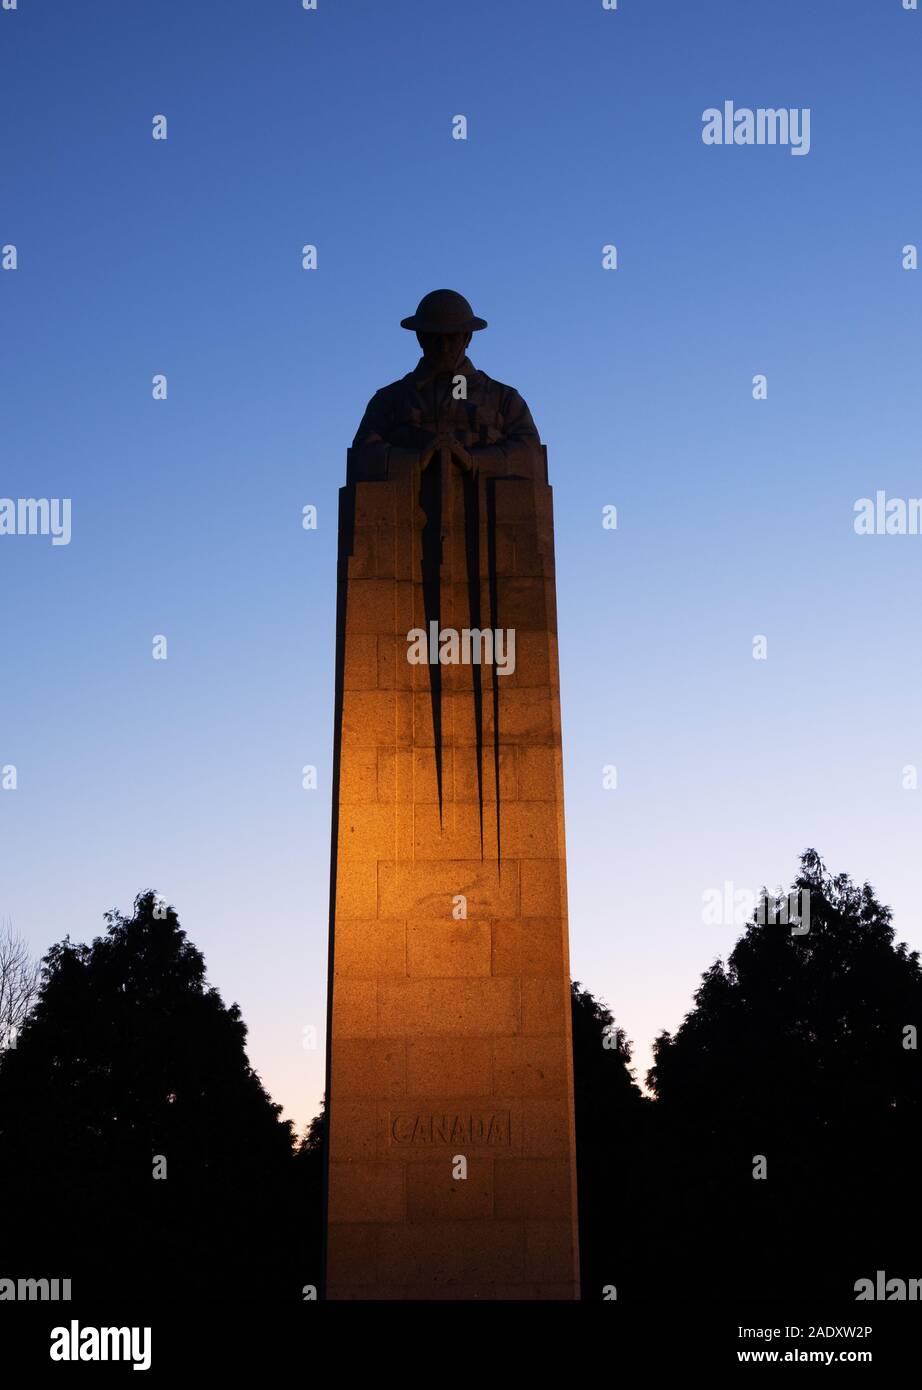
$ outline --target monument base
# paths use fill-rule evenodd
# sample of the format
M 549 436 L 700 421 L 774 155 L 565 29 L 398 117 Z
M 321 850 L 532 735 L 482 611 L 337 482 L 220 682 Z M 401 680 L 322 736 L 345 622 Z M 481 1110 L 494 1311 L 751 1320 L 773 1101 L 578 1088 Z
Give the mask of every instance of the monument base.
M 448 478 L 435 506 L 418 473 L 400 481 L 356 482 L 341 490 L 331 949 L 327 1297 L 338 1299 L 571 1299 L 579 1297 L 569 973 L 551 489 L 532 478 Z M 408 657 L 412 629 L 429 633 L 434 630 L 513 632 L 514 661 L 505 664 L 415 663 Z

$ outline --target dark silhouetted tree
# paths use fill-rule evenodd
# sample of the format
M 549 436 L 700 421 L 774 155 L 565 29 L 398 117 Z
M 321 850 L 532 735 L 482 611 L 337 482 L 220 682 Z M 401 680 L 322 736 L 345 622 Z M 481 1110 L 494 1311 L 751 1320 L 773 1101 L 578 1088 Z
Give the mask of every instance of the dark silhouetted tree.
M 174 914 L 150 892 L 136 898 L 132 917 L 109 912 L 107 933 L 88 946 L 64 940 L 47 952 L 38 1003 L 0 1066 L 0 1183 L 18 1199 L 4 1233 L 4 1273 L 72 1278 L 74 1297 L 142 1293 L 169 1299 L 299 1297 L 306 1254 L 303 1221 L 299 1219 L 290 1124 L 283 1122 L 246 1057 L 246 1029 L 236 1005 L 228 1007 L 206 982 L 203 956 L 187 939 Z
M 673 1037 L 664 1032 L 655 1045 L 655 1064 L 648 1075 L 660 1121 L 661 1223 L 675 1258 L 659 1282 L 721 1295 L 853 1297 L 854 1282 L 881 1267 L 902 1278 L 919 1274 L 919 1224 L 914 1194 L 919 1166 L 922 1110 L 919 1055 L 909 1029 L 922 1027 L 922 976 L 917 953 L 895 943 L 890 910 L 879 903 L 870 885 L 857 886 L 844 874 L 830 876 L 813 849 L 804 853 L 794 889 L 809 894 L 809 931 L 795 931 L 769 911 L 750 924 L 724 964 L 719 960 L 704 974 L 693 1008 Z M 753 1179 L 757 1155 L 764 1156 L 767 1178 Z
M 631 1045 L 619 1030 L 610 1011 L 577 981 L 571 987 L 581 1282 L 583 1299 L 601 1300 L 604 1286 L 614 1286 L 621 1298 L 626 1288 L 636 1288 L 645 1256 L 647 1234 L 644 1213 L 651 1103 L 642 1096 L 630 1069 Z
M 326 1132 L 327 1128 L 326 1099 L 324 1095 L 319 1114 L 313 1118 L 297 1145 L 295 1159 L 298 1210 L 302 1213 L 303 1228 L 302 1237 L 305 1252 L 302 1264 L 306 1273 L 304 1282 L 313 1284 L 318 1290 L 319 1295 L 322 1282 L 324 1223 L 324 1167 L 326 1160 Z

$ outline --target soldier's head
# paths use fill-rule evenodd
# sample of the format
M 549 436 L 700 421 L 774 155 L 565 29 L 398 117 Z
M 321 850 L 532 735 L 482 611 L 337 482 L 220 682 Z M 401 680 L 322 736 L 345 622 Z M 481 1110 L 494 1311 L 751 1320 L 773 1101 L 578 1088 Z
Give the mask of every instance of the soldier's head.
M 462 361 L 472 337 L 472 332 L 439 333 L 431 332 L 417 332 L 416 336 L 426 362 L 436 370 L 450 371 Z
M 402 327 L 415 331 L 425 359 L 435 370 L 450 371 L 462 360 L 474 331 L 487 327 L 486 321 L 474 315 L 470 303 L 456 291 L 443 289 L 430 292 L 420 302 L 415 315 L 401 321 Z

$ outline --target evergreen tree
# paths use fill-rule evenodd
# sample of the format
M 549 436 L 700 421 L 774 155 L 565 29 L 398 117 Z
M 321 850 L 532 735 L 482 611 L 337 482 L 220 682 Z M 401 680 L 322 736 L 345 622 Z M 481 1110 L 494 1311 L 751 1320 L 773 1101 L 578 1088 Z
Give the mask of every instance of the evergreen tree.
M 571 990 L 578 1203 L 582 1297 L 587 1300 L 601 1300 L 603 1287 L 614 1285 L 620 1297 L 638 1286 L 646 1250 L 644 1199 L 647 1182 L 650 1103 L 643 1098 L 630 1069 L 631 1046 L 616 1025 L 611 1011 L 576 981 Z
M 922 1027 L 922 974 L 917 953 L 895 943 L 890 913 L 867 883 L 858 888 L 846 874 L 830 875 L 813 849 L 803 854 L 793 892 L 809 895 L 809 929 L 776 920 L 783 912 L 758 913 L 724 964 L 719 960 L 705 973 L 692 1009 L 675 1035 L 661 1034 L 648 1080 L 660 1110 L 663 1220 L 674 1244 L 677 1279 L 727 1293 L 781 1296 L 796 1293 L 852 1298 L 855 1280 L 885 1266 L 898 1276 L 918 1274 L 919 1220 L 906 1195 L 915 1186 L 922 1134 L 922 1092 L 919 1059 L 911 1030 Z
M 228 1007 L 206 982 L 203 957 L 152 891 L 137 897 L 131 918 L 111 911 L 106 934 L 85 946 L 64 939 L 46 954 L 38 1003 L 0 1067 L 0 1180 L 6 1193 L 16 1193 L 4 1239 L 5 1265 L 26 1273 L 72 1278 L 74 1296 L 139 1292 L 171 1299 L 188 1294 L 206 1298 L 285 1296 L 300 1288 L 299 1234 L 293 1209 L 294 1181 L 291 1126 L 282 1120 L 245 1055 L 246 1029 L 236 1005 Z

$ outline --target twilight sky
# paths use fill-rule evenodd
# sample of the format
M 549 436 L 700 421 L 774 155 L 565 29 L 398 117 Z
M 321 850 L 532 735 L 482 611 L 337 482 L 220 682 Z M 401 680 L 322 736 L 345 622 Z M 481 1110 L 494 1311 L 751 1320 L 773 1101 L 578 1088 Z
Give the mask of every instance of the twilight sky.
M 615 12 L 595 0 L 320 0 L 314 12 L 294 0 L 169 0 L 130 6 L 122 0 L 22 0 L 0 14 L 0 247 L 15 245 L 18 268 L 0 271 L 0 496 L 72 498 L 72 541 L 1 534 L 0 767 L 16 765 L 18 787 L 0 791 L 0 908 L 39 953 L 66 933 L 86 941 L 103 929 L 102 912 L 153 886 L 173 904 L 225 999 L 241 1004 L 253 1065 L 299 1127 L 315 1112 L 322 1092 L 333 694 L 336 504 L 347 448 L 368 397 L 416 363 L 416 341 L 397 324 L 435 286 L 459 288 L 491 325 L 471 345 L 474 364 L 523 392 L 547 445 L 555 499 L 572 972 L 611 1006 L 645 1071 L 656 1032 L 679 1024 L 703 969 L 733 946 L 740 925 L 702 922 L 703 893 L 788 883 L 807 844 L 891 903 L 899 936 L 922 949 L 922 792 L 903 788 L 922 759 L 921 535 L 856 535 L 856 500 L 920 496 L 920 273 L 902 269 L 903 246 L 922 243 L 920 144 L 922 15 L 897 0 L 621 0 Z M 811 109 L 811 148 L 704 145 L 703 111 L 734 106 Z M 302 790 L 301 767 L 316 764 L 320 789 Z M 318 530 L 301 529 L 304 505 L 318 507 Z M 317 245 L 318 269 L 300 268 L 306 243 Z M 168 660 L 152 659 L 154 635 L 167 635 Z M 455 115 L 468 117 L 467 141 L 451 138 Z M 151 139 L 154 116 L 166 115 L 168 139 Z M 605 245 L 617 246 L 618 270 L 602 269 Z M 167 400 L 152 399 L 154 375 L 167 376 Z M 604 506 L 617 506 L 618 529 L 602 529 Z M 601 786 L 607 764 L 618 766 L 617 790 Z M 316 1051 L 301 1046 L 308 1026 L 322 1035 Z M 767 399 L 752 398 L 755 375 L 767 377 Z

